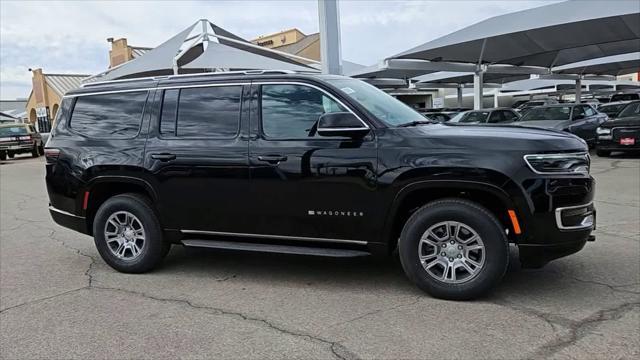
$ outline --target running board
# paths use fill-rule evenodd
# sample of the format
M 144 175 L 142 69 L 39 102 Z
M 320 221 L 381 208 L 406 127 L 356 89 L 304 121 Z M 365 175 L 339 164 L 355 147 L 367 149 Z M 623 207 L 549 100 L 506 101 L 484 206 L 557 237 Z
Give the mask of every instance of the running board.
M 211 240 L 187 239 L 182 241 L 182 244 L 189 247 L 200 247 L 227 250 L 248 251 L 272 253 L 318 256 L 342 258 L 349 257 L 358 257 L 372 255 L 368 252 L 359 250 L 345 249 L 323 248 L 284 245 L 264 244 L 256 243 L 238 242 Z

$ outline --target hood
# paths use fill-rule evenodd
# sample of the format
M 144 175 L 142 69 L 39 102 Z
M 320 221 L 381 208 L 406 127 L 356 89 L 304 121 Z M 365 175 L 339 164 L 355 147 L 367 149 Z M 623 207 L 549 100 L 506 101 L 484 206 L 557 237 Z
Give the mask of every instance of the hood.
M 544 128 L 551 129 L 562 130 L 566 128 L 570 125 L 571 121 L 569 120 L 535 120 L 531 121 L 520 121 L 513 124 L 515 125 L 529 127 Z
M 422 147 L 424 146 L 445 148 L 450 147 L 457 147 L 474 148 L 496 151 L 578 151 L 587 150 L 586 143 L 575 135 L 562 131 L 511 125 L 452 125 L 445 124 L 432 124 L 401 128 L 390 128 L 385 130 L 396 133 L 406 139 L 411 139 L 412 146 Z
M 600 127 L 605 128 L 611 128 L 616 127 L 627 126 L 640 127 L 640 116 L 631 116 L 633 117 L 618 118 L 610 120 L 607 121 L 601 124 Z

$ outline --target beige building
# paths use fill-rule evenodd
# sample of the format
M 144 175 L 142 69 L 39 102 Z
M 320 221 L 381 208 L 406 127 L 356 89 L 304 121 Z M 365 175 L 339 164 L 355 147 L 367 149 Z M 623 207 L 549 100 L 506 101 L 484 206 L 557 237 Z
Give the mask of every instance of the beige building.
M 299 56 L 316 61 L 320 61 L 320 35 L 317 33 L 306 35 L 299 30 L 295 28 L 268 35 L 263 35 L 251 41 L 253 43 L 261 46 Z
M 35 125 L 40 132 L 49 132 L 59 108 L 62 97 L 67 91 L 78 87 L 82 84 L 82 80 L 90 75 L 78 74 L 54 74 L 44 73 L 42 68 L 31 70 L 32 74 L 32 90 L 27 100 L 26 110 L 28 121 Z M 109 52 L 109 68 L 114 67 L 144 54 L 149 48 L 131 46 L 127 44 L 127 39 L 123 38 L 117 40 L 107 39 L 111 44 L 111 49 Z

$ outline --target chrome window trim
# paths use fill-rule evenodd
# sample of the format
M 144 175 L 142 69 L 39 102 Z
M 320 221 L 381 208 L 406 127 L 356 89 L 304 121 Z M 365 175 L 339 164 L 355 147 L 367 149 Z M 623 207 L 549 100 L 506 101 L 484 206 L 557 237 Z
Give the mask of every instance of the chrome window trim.
M 250 82 L 231 82 L 227 83 L 209 83 L 205 84 L 183 85 L 173 85 L 152 87 L 142 88 L 136 88 L 119 90 L 103 91 L 87 93 L 64 95 L 63 98 L 72 98 L 86 96 L 108 94 L 133 92 L 172 89 L 192 88 L 205 87 L 230 86 L 239 86 L 250 85 Z
M 68 216 L 80 219 L 85 219 L 85 217 L 83 216 L 79 216 L 63 210 L 58 209 L 50 205 L 49 206 L 49 210 L 52 211 Z
M 542 175 L 574 175 L 579 174 L 588 175 L 590 172 L 583 173 L 585 172 L 540 172 L 535 169 L 528 161 L 528 157 L 535 156 L 555 156 L 559 158 L 569 155 L 586 155 L 589 161 L 589 168 L 591 160 L 588 152 L 574 152 L 572 153 L 555 153 L 543 154 L 545 153 L 537 154 L 527 154 L 523 156 L 525 162 L 531 171 L 537 174 Z
M 296 81 L 280 81 L 276 80 L 274 81 L 262 81 L 252 82 L 252 84 L 259 85 L 298 85 L 310 87 L 320 91 L 321 92 L 326 95 L 346 109 L 356 117 L 364 126 L 367 130 L 371 129 L 369 125 L 358 116 L 350 107 L 346 105 L 334 95 L 319 87 L 315 85 L 309 83 Z
M 228 232 L 211 231 L 195 230 L 181 229 L 180 232 L 184 234 L 201 235 L 214 235 L 238 237 L 249 237 L 271 239 L 298 240 L 321 242 L 351 243 L 353 244 L 366 245 L 367 243 L 366 241 L 354 240 L 312 237 L 294 236 L 275 235 L 263 234 L 240 233 Z
M 577 230 L 591 228 L 596 224 L 592 221 L 589 225 L 566 226 L 562 225 L 562 211 L 592 206 L 593 205 L 593 201 L 585 204 L 573 206 L 561 207 L 555 209 L 555 215 L 556 223 L 557 227 L 561 230 Z

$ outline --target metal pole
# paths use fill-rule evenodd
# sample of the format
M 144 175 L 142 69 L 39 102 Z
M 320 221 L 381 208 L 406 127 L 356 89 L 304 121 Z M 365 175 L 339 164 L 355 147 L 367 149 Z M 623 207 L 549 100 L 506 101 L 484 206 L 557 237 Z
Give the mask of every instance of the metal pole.
M 494 108 L 498 108 L 499 106 L 499 102 L 497 89 L 496 92 L 494 94 Z
M 342 74 L 341 46 L 340 43 L 340 29 L 338 4 L 337 0 L 318 0 L 319 24 L 320 34 L 321 50 L 322 72 L 326 74 Z
M 483 105 L 483 70 L 479 70 L 474 73 L 474 109 L 477 110 L 482 109 Z
M 575 82 L 575 103 L 580 103 L 581 97 L 581 93 L 582 87 L 581 82 L 581 78 L 577 78 Z
M 457 105 L 460 109 L 463 105 L 463 85 L 461 84 L 459 84 L 457 88 Z

